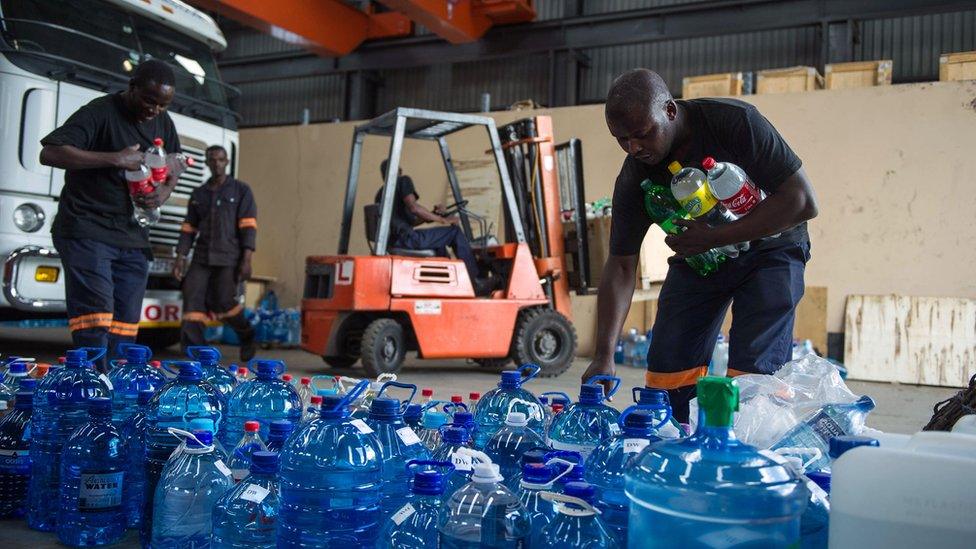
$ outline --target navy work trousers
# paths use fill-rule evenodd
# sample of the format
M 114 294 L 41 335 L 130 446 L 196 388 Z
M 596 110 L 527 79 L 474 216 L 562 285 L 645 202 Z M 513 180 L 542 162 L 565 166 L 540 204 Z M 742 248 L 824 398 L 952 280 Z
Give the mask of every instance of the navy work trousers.
M 433 249 L 438 256 L 448 257 L 447 247 L 451 247 L 456 257 L 464 262 L 470 278 L 473 282 L 479 274 L 477 263 L 472 249 L 463 231 L 456 224 L 451 226 L 414 230 L 398 237 L 394 245 L 396 247 L 414 250 L 425 249 Z

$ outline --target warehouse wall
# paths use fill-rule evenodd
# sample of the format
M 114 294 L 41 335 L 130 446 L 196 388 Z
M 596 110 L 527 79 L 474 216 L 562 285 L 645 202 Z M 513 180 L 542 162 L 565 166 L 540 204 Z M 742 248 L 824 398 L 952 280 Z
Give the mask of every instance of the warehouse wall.
M 976 297 L 976 246 L 971 245 L 973 197 L 969 159 L 976 142 L 976 81 L 895 85 L 887 87 L 780 95 L 747 96 L 779 129 L 801 157 L 818 193 L 822 214 L 810 224 L 814 255 L 807 271 L 807 285 L 828 287 L 828 332 L 842 332 L 845 301 L 848 294 L 887 294 Z M 341 123 L 242 130 L 241 176 L 253 186 L 259 203 L 261 228 L 254 272 L 277 277 L 284 303 L 293 305 L 300 296 L 305 255 L 335 253 L 353 123 Z M 606 132 L 601 105 L 545 110 L 553 117 L 558 141 L 576 136 L 582 140 L 588 201 L 610 194 L 614 178 L 624 155 Z M 443 200 L 447 187 L 435 146 L 425 143 L 408 143 L 403 162 L 405 172 L 413 176 L 425 205 Z M 389 148 L 386 139 L 368 138 L 364 154 L 364 170 L 353 228 L 352 252 L 365 252 L 361 212 L 380 182 L 377 166 Z M 456 160 L 483 158 L 486 140 L 481 132 L 467 130 L 450 141 Z M 506 112 L 494 115 L 502 123 L 527 114 Z

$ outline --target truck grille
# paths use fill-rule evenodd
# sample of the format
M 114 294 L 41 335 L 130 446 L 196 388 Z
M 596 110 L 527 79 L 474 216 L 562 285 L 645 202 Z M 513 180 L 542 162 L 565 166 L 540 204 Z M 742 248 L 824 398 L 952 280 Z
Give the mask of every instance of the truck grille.
M 184 144 L 181 146 L 183 153 L 194 159 L 194 165 L 190 166 L 180 175 L 176 186 L 169 200 L 161 208 L 161 220 L 149 230 L 149 239 L 157 255 L 164 255 L 171 256 L 175 254 L 175 248 L 179 238 L 181 225 L 185 218 L 190 196 L 193 190 L 205 183 L 207 170 L 204 163 L 205 157 L 205 150 Z

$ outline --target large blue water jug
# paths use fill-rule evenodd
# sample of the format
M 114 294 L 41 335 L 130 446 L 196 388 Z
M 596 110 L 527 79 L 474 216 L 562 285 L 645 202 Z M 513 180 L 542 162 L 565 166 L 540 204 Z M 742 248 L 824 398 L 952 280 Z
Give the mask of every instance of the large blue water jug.
M 555 473 L 552 468 L 542 463 L 529 463 L 523 465 L 519 487 L 514 491 L 527 511 L 530 529 L 530 536 L 526 546 L 530 549 L 541 545 L 543 528 L 549 523 L 553 516 L 553 507 L 550 501 L 542 497 L 543 493 L 552 489 L 552 481 Z
M 168 380 L 159 369 L 152 367 L 148 363 L 152 356 L 151 350 L 146 346 L 129 343 L 120 343 L 118 350 L 123 359 L 109 361 L 113 368 L 109 376 L 113 392 L 113 420 L 120 428 L 136 411 L 136 405 L 139 392 L 145 390 L 155 391 L 162 387 Z
M 382 521 L 390 516 L 404 504 L 408 491 L 408 473 L 405 465 L 411 460 L 430 460 L 430 453 L 413 430 L 404 423 L 401 411 L 401 402 L 397 399 L 382 397 L 372 400 L 370 413 L 366 422 L 374 431 L 381 445 L 383 466 L 383 487 L 381 495 Z M 416 386 L 410 386 L 415 392 Z
M 445 493 L 448 497 L 470 481 L 474 459 L 470 446 L 470 434 L 466 428 L 455 426 L 445 426 L 441 433 L 441 445 L 433 452 L 432 460 L 451 463 L 454 468 L 446 475 L 445 484 Z
M 631 407 L 622 414 L 621 419 L 622 429 L 621 433 L 603 441 L 590 455 L 585 463 L 585 479 L 595 487 L 597 496 L 595 504 L 602 514 L 602 518 L 622 546 L 627 544 L 628 501 L 624 492 L 625 472 L 629 467 L 632 459 L 651 443 L 662 439 L 657 434 L 657 428 L 668 423 L 670 413 L 663 417 L 658 417 L 654 410 Z
M 28 499 L 28 526 L 36 530 L 55 531 L 60 488 L 61 455 L 64 444 L 73 432 L 88 421 L 88 398 L 111 397 L 112 393 L 107 377 L 95 371 L 92 363 L 104 355 L 106 349 L 83 348 L 66 352 L 65 367 L 52 370 L 38 383 L 34 399 L 34 409 L 31 421 L 31 476 Z
M 528 513 L 515 494 L 504 487 L 496 464 L 486 463 L 476 463 L 470 482 L 447 499 L 448 517 L 439 529 L 441 547 L 445 549 L 465 549 L 473 547 L 488 548 L 523 548 L 530 534 Z
M 154 493 L 150 548 L 155 549 L 181 549 L 210 546 L 213 526 L 212 515 L 215 504 L 234 485 L 230 471 L 222 461 L 222 454 L 215 448 L 213 433 L 205 430 L 194 430 L 191 434 L 174 428 L 174 433 L 186 437 L 184 442 L 168 461 Z
M 125 503 L 128 527 L 137 529 L 141 524 L 146 500 L 151 498 L 151 494 L 146 493 L 145 443 L 146 427 L 146 415 L 149 403 L 155 394 L 151 389 L 138 392 L 136 412 L 122 427 L 121 432 L 129 447 L 129 463 L 126 472 L 126 482 Z
M 117 542 L 124 536 L 127 524 L 124 496 L 127 483 L 126 474 L 129 464 L 128 445 L 118 428 L 113 425 L 113 404 L 110 398 L 100 397 L 89 400 L 89 421 L 73 433 L 64 446 L 61 463 L 60 505 L 57 517 L 57 534 L 60 542 L 70 546 L 98 546 Z
M 572 405 L 554 418 L 548 434 L 549 442 L 553 449 L 579 452 L 585 459 L 603 440 L 619 433 L 620 429 L 618 422 L 620 414 L 616 409 L 606 405 L 604 401 L 615 394 L 620 384 L 620 378 L 608 376 L 595 376 L 588 381 L 594 382 L 580 386 L 579 402 Z M 602 379 L 612 380 L 614 385 L 609 394 L 604 396 L 604 386 L 595 382 Z
M 475 418 L 478 428 L 474 440 L 474 447 L 480 450 L 503 425 L 509 413 L 515 411 L 524 413 L 528 419 L 528 427 L 538 433 L 545 432 L 546 417 L 543 407 L 537 397 L 522 387 L 522 385 L 537 376 L 540 370 L 537 365 L 527 364 L 521 368 L 529 370 L 529 374 L 523 378 L 520 370 L 503 371 L 498 386 L 484 394 L 478 403 Z
M 619 547 L 619 542 L 607 528 L 600 516 L 599 510 L 594 507 L 595 491 L 593 486 L 584 482 L 567 483 L 563 494 L 548 493 L 543 496 L 551 501 L 554 509 L 553 519 L 543 528 L 540 538 L 542 543 L 538 546 L 542 549 L 611 549 Z
M 33 410 L 33 393 L 23 391 L 16 394 L 14 409 L 0 420 L 0 518 L 20 518 L 26 515 L 27 494 L 30 475 L 30 428 L 29 424 Z
M 293 385 L 279 378 L 285 369 L 284 363 L 276 360 L 256 360 L 251 363 L 250 369 L 256 374 L 255 378 L 241 384 L 235 388 L 228 401 L 225 428 L 220 438 L 224 446 L 229 448 L 235 446 L 243 436 L 244 425 L 246 421 L 254 420 L 260 422 L 260 435 L 263 441 L 267 439 L 270 423 L 275 420 L 284 419 L 297 423 L 301 422 L 303 410 L 300 397 Z
M 484 448 L 485 454 L 495 463 L 499 465 L 501 475 L 506 479 L 513 477 L 520 471 L 522 455 L 529 449 L 547 446 L 543 437 L 528 427 L 528 420 L 523 412 L 510 412 L 506 421 L 505 425 L 493 435 Z
M 800 519 L 809 494 L 800 479 L 776 457 L 737 440 L 732 429 L 734 411 L 738 409 L 739 396 L 737 383 L 731 378 L 705 377 L 698 380 L 699 423 L 696 432 L 686 439 L 663 440 L 650 446 L 641 453 L 626 474 L 625 492 L 630 502 L 628 529 L 629 548 L 742 546 L 759 547 L 794 547 L 800 542 Z
M 211 549 L 268 548 L 275 547 L 276 532 L 279 507 L 279 491 L 277 475 L 279 465 L 278 454 L 273 452 L 261 451 L 253 453 L 250 474 L 218 500 L 213 510 L 213 528 Z
M 633 400 L 637 408 L 653 411 L 656 421 L 662 425 L 656 429 L 659 438 L 678 438 L 688 436 L 683 427 L 673 416 L 668 394 L 666 390 L 641 387 L 633 387 L 632 392 Z
M 320 419 L 302 425 L 289 439 L 281 454 L 280 486 L 281 496 L 278 530 L 278 547 L 370 547 L 376 540 L 380 524 L 380 499 L 382 484 L 382 448 L 373 430 L 364 421 L 351 418 L 350 404 L 365 390 L 367 382 L 363 381 L 345 395 L 324 395 Z
M 420 460 L 407 463 L 408 472 L 412 472 L 412 481 L 409 494 L 404 504 L 386 520 L 380 532 L 377 545 L 378 549 L 425 549 L 432 546 L 437 538 L 439 525 L 446 520 L 446 507 L 443 498 L 446 482 L 446 477 L 452 466 L 449 462 Z
M 284 446 L 285 442 L 295 429 L 297 424 L 287 420 L 274 420 L 269 427 L 269 434 L 267 442 L 267 447 L 268 451 L 279 453 Z
M 226 400 L 231 394 L 238 384 L 237 379 L 233 373 L 219 364 L 222 357 L 220 352 L 217 348 L 210 346 L 187 346 L 186 351 L 187 357 L 200 363 L 203 373 L 203 378 L 216 388 Z

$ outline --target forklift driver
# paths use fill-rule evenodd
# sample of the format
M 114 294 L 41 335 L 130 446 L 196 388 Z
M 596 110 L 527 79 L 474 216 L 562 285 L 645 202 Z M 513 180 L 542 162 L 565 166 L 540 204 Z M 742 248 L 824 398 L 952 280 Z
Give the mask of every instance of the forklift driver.
M 432 212 L 418 202 L 419 196 L 410 177 L 403 175 L 402 168 L 398 173 L 393 210 L 390 222 L 390 246 L 412 250 L 433 249 L 439 257 L 448 257 L 447 246 L 451 247 L 456 257 L 464 262 L 476 293 L 481 295 L 488 283 L 479 278 L 479 269 L 472 249 L 461 227 L 458 216 L 445 216 L 438 205 Z M 413 228 L 425 222 L 437 223 L 446 226 L 423 229 Z M 380 167 L 384 181 L 386 180 L 388 160 L 384 160 Z M 375 195 L 375 201 L 378 205 L 382 199 L 383 189 L 382 185 Z

